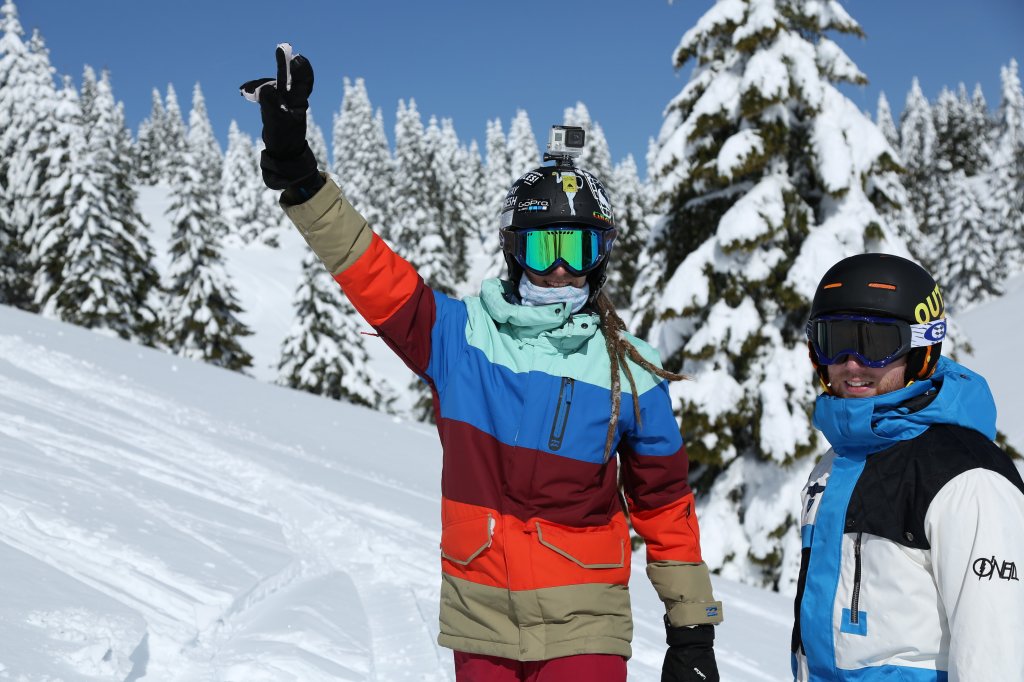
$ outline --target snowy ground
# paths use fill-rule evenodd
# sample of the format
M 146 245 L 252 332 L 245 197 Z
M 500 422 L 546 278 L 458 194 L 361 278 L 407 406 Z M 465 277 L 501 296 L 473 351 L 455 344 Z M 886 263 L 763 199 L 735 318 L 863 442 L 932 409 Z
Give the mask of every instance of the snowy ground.
M 453 680 L 450 653 L 434 645 L 437 627 L 440 462 L 436 432 L 430 427 L 270 385 L 279 345 L 291 323 L 291 302 L 304 244 L 289 232 L 279 248 L 230 249 L 225 253 L 254 335 L 244 342 L 257 361 L 251 379 L 0 306 L 0 680 L 308 681 L 331 680 L 391 682 Z M 781 681 L 789 677 L 788 646 L 792 604 L 786 597 L 716 578 L 715 586 L 728 614 L 715 643 L 725 682 Z M 1000 408 L 1000 427 L 1024 450 L 1024 402 L 1016 388 L 1024 374 L 1009 345 L 1020 335 L 1019 311 L 1024 305 L 1024 276 L 1012 281 L 1005 297 L 960 316 L 977 354 L 966 362 L 989 377 Z M 636 633 L 630 679 L 657 681 L 663 651 L 662 608 L 643 573 L 643 555 L 637 555 L 632 589 Z M 140 201 L 163 259 L 167 241 L 166 191 L 145 187 Z M 410 376 L 376 338 L 366 337 L 376 370 L 403 387 Z
M 432 428 L 271 385 L 0 306 L 0 656 L 0 679 L 125 680 L 360 680 L 386 682 L 453 679 L 450 654 L 433 643 L 437 630 L 440 450 Z M 781 680 L 787 676 L 791 603 L 788 598 L 718 579 L 715 586 L 728 611 L 716 645 L 725 680 Z M 662 608 L 645 578 L 639 554 L 633 587 L 636 634 L 630 679 L 656 680 L 663 650 Z

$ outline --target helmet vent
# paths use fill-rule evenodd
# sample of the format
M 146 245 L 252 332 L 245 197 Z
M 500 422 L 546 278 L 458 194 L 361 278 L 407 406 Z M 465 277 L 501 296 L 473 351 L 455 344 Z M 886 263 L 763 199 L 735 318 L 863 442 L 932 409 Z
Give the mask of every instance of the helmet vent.
M 824 289 L 828 289 L 839 288 L 843 286 L 841 282 L 835 282 L 837 283 L 832 283 L 828 284 L 823 287 Z
M 894 291 L 898 288 L 895 285 L 883 283 L 875 282 L 870 282 L 867 286 L 870 288 L 882 289 Z

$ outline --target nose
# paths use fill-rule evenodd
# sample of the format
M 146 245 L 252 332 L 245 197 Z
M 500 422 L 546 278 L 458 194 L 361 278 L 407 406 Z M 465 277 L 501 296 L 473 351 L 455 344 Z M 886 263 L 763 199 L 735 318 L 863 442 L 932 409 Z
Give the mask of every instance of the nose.
M 563 265 L 558 265 L 549 274 L 553 275 L 557 277 L 571 277 L 573 274 L 569 273 Z
M 841 361 L 837 363 L 852 368 L 862 368 L 867 367 L 862 362 L 852 355 L 846 355 Z

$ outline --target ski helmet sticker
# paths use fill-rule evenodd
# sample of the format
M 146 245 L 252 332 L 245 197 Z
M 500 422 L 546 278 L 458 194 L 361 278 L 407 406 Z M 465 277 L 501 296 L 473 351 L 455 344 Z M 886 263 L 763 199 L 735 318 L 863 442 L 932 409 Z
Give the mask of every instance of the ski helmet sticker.
M 552 174 L 555 178 L 557 182 L 561 183 L 563 192 L 565 193 L 570 210 L 570 215 L 576 216 L 574 202 L 575 196 L 578 191 L 578 179 L 576 175 L 568 172 L 562 173 L 557 172 Z
M 586 180 L 592 194 L 600 207 L 600 213 L 604 215 L 599 217 L 596 212 L 594 216 L 604 220 L 606 216 L 613 216 L 611 203 L 601 182 L 589 173 L 583 173 L 584 180 Z M 611 222 L 610 217 L 607 221 Z

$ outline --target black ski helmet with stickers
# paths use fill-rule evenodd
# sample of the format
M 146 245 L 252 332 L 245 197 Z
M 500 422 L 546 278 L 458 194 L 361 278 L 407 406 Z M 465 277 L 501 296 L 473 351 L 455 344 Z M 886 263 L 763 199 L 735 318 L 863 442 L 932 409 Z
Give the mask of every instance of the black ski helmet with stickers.
M 500 241 L 508 269 L 509 278 L 516 285 L 523 274 L 523 269 L 509 247 L 511 240 L 505 238 L 508 232 L 564 225 L 591 228 L 601 231 L 608 245 L 608 250 L 598 266 L 585 274 L 590 287 L 589 302 L 595 300 L 605 282 L 611 244 L 617 233 L 611 202 L 602 182 L 589 172 L 575 167 L 571 162 L 564 160 L 553 165 L 535 168 L 517 179 L 508 190 L 500 214 Z
M 945 307 L 941 291 L 932 276 L 917 263 L 898 256 L 880 253 L 866 253 L 845 258 L 831 267 L 822 278 L 817 287 L 812 301 L 809 319 L 831 314 L 854 313 L 902 320 L 911 324 L 924 324 L 945 318 Z M 931 377 L 941 354 L 941 342 L 930 346 L 914 348 L 907 354 L 906 379 L 908 383 Z M 828 383 L 827 367 L 817 362 L 815 353 L 809 342 L 811 361 L 827 389 Z

